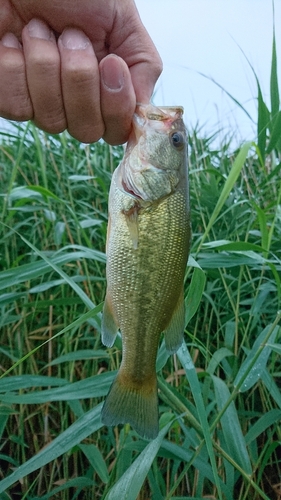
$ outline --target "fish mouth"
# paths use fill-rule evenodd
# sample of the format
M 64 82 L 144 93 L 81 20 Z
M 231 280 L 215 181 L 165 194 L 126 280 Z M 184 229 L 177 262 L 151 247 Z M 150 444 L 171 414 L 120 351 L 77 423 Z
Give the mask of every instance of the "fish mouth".
M 183 106 L 165 106 L 157 107 L 151 104 L 147 104 L 137 103 L 135 112 L 133 116 L 132 125 L 132 130 L 128 142 L 128 147 L 130 152 L 138 142 L 140 138 L 144 133 L 145 128 L 147 129 L 152 128 L 156 131 L 161 132 L 169 131 L 173 122 L 182 118 L 184 111 Z
M 182 118 L 184 112 L 183 107 L 179 106 L 169 106 L 157 107 L 151 104 L 146 104 L 137 103 L 135 112 L 133 118 L 133 128 L 137 139 L 143 134 L 143 130 L 145 126 L 149 127 L 150 125 L 155 130 L 159 130 L 160 133 L 171 128 L 171 123 L 178 119 Z
M 136 108 L 135 115 L 139 115 L 147 117 L 147 119 L 161 121 L 169 119 L 177 119 L 182 117 L 184 110 L 183 106 L 164 106 L 158 107 L 151 104 L 147 104 L 137 103 Z

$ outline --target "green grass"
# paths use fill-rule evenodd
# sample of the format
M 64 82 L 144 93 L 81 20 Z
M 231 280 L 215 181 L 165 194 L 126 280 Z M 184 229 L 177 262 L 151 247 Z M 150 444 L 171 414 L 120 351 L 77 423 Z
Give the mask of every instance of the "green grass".
M 257 113 L 257 136 L 233 152 L 227 139 L 219 147 L 200 130 L 190 131 L 189 139 L 191 204 L 193 236 L 191 255 L 185 281 L 186 321 L 185 343 L 175 356 L 168 357 L 161 343 L 157 362 L 160 408 L 160 434 L 152 443 L 141 439 L 128 425 L 115 428 L 103 428 L 100 419 L 101 404 L 121 362 L 121 341 L 119 337 L 113 349 L 105 349 L 100 340 L 100 319 L 105 290 L 105 246 L 108 192 L 112 172 L 122 157 L 124 149 L 100 143 L 84 147 L 65 134 L 55 137 L 40 132 L 32 125 L 16 127 L 14 133 L 2 133 L 0 148 L 1 212 L 0 241 L 0 499 L 99 499 L 158 500 L 179 499 L 272 500 L 280 496 L 281 448 L 280 342 L 281 278 L 281 176 L 280 109 L 275 41 L 272 53 L 270 107 L 265 103 L 258 80 Z

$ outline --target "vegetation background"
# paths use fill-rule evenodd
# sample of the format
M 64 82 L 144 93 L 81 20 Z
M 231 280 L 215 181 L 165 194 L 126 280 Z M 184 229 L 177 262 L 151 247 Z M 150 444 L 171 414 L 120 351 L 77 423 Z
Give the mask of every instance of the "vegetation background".
M 128 425 L 105 429 L 100 422 L 100 409 L 121 360 L 121 339 L 110 349 L 105 349 L 100 343 L 100 318 L 105 290 L 105 245 L 108 191 L 112 172 L 124 154 L 122 147 L 112 148 L 101 142 L 90 146 L 83 146 L 65 134 L 53 136 L 42 133 L 31 124 L 15 127 L 15 132 L 2 132 L 0 148 L 1 209 L 0 246 L 0 499 L 93 499 L 164 500 L 173 499 L 280 500 L 281 436 L 280 351 L 281 249 L 281 116 L 275 41 L 273 37 L 269 105 L 265 101 L 257 78 L 257 130 L 255 139 L 233 151 L 227 136 L 219 148 L 213 146 L 216 134 L 206 137 L 200 127 L 189 132 L 189 158 L 193 237 L 191 254 L 185 280 L 186 322 L 185 343 L 175 356 L 167 357 L 164 345 L 160 345 L 157 363 L 160 406 L 160 434 L 151 442 L 144 441 Z

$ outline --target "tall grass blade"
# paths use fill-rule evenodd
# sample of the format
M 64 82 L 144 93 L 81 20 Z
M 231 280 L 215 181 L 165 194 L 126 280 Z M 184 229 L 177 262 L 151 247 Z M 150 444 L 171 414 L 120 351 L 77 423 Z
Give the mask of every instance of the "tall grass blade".
M 234 402 L 231 402 L 222 416 L 220 420 L 228 454 L 240 465 L 248 475 L 251 475 L 252 469 L 244 438 L 242 432 Z M 224 381 L 213 375 L 212 378 L 214 384 L 217 405 L 219 413 L 225 406 L 230 398 L 230 393 Z
M 82 259 L 93 259 L 101 262 L 105 262 L 105 255 L 100 252 L 85 248 L 78 251 L 65 252 L 66 247 L 63 252 L 57 252 L 50 258 L 37 249 L 40 254 L 45 256 L 41 258 L 44 260 L 37 261 L 12 268 L 0 272 L 0 290 L 8 288 L 14 285 L 40 277 L 49 272 L 51 267 L 59 273 L 67 284 L 70 279 L 69 277 L 65 278 L 65 272 L 62 277 L 58 266 Z
M 280 356 L 281 354 L 281 345 L 279 344 L 272 344 L 268 343 L 267 346 L 273 351 L 279 354 Z
M 264 370 L 261 377 L 263 383 L 266 388 L 267 388 L 270 395 L 273 400 L 280 409 L 281 409 L 281 395 L 279 386 L 276 383 L 273 377 L 269 372 L 268 370 Z
M 77 477 L 72 479 L 71 479 L 62 485 L 55 488 L 51 491 L 45 495 L 38 497 L 32 497 L 32 500 L 47 500 L 51 499 L 58 498 L 58 494 L 71 488 L 78 488 L 80 489 L 88 487 L 93 486 L 97 483 L 91 479 L 86 477 Z M 64 498 L 61 495 L 60 498 Z
M 195 314 L 199 307 L 205 286 L 206 280 L 205 272 L 201 268 L 196 262 L 196 266 L 194 268 L 190 285 L 189 285 L 187 297 L 185 299 L 185 308 L 186 312 L 185 315 L 185 324 L 187 325 L 192 318 Z M 189 260 L 189 264 L 194 261 L 190 256 Z
M 102 350 L 84 349 L 86 350 L 79 350 L 65 354 L 56 358 L 51 362 L 46 365 L 47 366 L 52 366 L 60 364 L 60 363 L 71 362 L 78 360 L 83 360 L 101 358 L 109 358 L 109 356 L 107 352 Z
M 214 451 L 212 443 L 212 437 L 210 431 L 205 408 L 203 400 L 200 386 L 196 371 L 193 363 L 185 343 L 184 342 L 178 351 L 177 350 L 177 355 L 185 371 L 187 379 L 189 382 L 198 413 L 199 418 L 209 456 L 213 471 L 215 483 L 218 493 L 219 499 L 222 499 L 222 495 L 219 477 L 218 474 Z
M 271 71 L 270 80 L 270 86 L 271 108 L 271 112 L 273 121 L 274 123 L 279 111 L 280 102 L 279 93 L 278 77 L 277 64 L 276 42 L 275 31 L 275 27 L 273 24 L 273 31 L 272 54 Z
M 24 237 L 21 234 L 17 233 L 24 242 L 43 260 L 64 279 L 80 298 L 89 309 L 94 309 L 95 305 L 81 288 L 59 267 L 53 262 L 42 252 L 37 248 L 29 241 Z
M 238 372 L 234 381 L 234 387 L 239 386 L 240 392 L 245 392 L 255 385 L 261 377 L 266 367 L 268 359 L 272 350 L 270 344 L 274 342 L 279 331 L 279 327 L 270 324 L 259 334 L 246 358 L 242 364 Z M 269 345 L 266 345 L 268 341 Z
M 266 149 L 266 154 L 268 155 L 275 149 L 279 149 L 279 151 L 281 151 L 280 147 L 281 135 L 281 111 L 277 111 L 273 121 L 271 135 L 270 134 L 270 139 L 268 145 Z
M 258 143 L 258 147 L 260 155 L 262 161 L 262 165 L 264 165 L 265 159 L 266 149 L 267 133 L 267 129 L 270 123 L 270 113 L 264 101 L 259 82 L 255 73 L 256 78 L 258 90 L 258 118 L 257 127 Z
M 102 455 L 98 447 L 93 444 L 78 444 L 79 447 L 85 455 L 95 471 L 99 476 L 101 479 L 103 483 L 107 483 L 109 480 L 109 475 L 107 469 L 106 464 Z
M 178 445 L 168 440 L 164 440 L 162 444 L 161 449 L 165 450 L 168 454 L 168 457 L 175 460 L 179 459 L 186 464 L 186 472 L 192 465 L 200 473 L 203 478 L 208 478 L 214 485 L 215 483 L 213 469 L 207 460 L 208 460 L 206 453 L 202 454 L 202 457 L 196 455 L 193 450 L 187 449 L 183 445 Z M 224 482 L 219 478 L 221 489 L 224 495 L 227 500 L 233 500 L 231 492 Z M 172 491 L 167 497 L 167 500 L 174 499 Z M 190 434 L 190 439 L 192 443 L 192 432 L 189 428 Z M 198 446 L 198 442 L 193 442 L 193 446 L 196 447 Z
M 52 377 L 36 375 L 23 375 L 17 376 L 12 376 L 0 379 L 0 393 L 10 392 L 12 391 L 29 388 L 53 386 L 60 386 L 68 384 L 67 380 L 56 377 Z
M 71 383 L 67 383 L 61 387 L 45 390 L 34 391 L 24 394 L 16 394 L 13 392 L 7 392 L 6 394 L 0 395 L 0 401 L 9 404 L 40 404 L 52 401 L 71 401 L 105 396 L 108 392 L 113 380 L 116 375 L 116 371 L 107 372 L 75 382 Z M 9 377 L 7 381 L 9 383 Z
M 278 425 L 278 424 L 281 420 L 281 411 L 277 409 L 269 410 L 266 414 L 261 416 L 258 421 L 254 423 L 254 425 L 250 428 L 245 437 L 245 441 L 247 445 L 255 440 L 261 435 L 271 426 L 275 424 Z
M 213 78 L 201 72 L 198 72 L 198 74 L 214 83 L 214 84 L 224 92 L 235 104 L 238 107 L 242 110 L 251 121 L 253 121 L 253 119 L 244 106 L 231 94 L 218 82 Z
M 142 485 L 155 458 L 163 440 L 171 425 L 170 421 L 159 433 L 156 439 L 149 443 L 129 468 L 111 489 L 106 496 L 104 500 L 115 500 L 119 499 L 126 500 L 136 500 L 141 489 Z
M 243 167 L 249 151 L 253 143 L 248 142 L 243 145 L 236 158 L 233 164 L 220 195 L 203 236 L 201 241 L 201 245 L 205 241 L 219 214 L 230 193 L 233 188 L 235 183 L 238 178 Z
M 266 255 L 269 249 L 269 234 L 267 224 L 267 219 L 265 211 L 259 206 L 254 202 L 253 201 L 253 205 L 256 211 L 259 223 L 261 236 L 261 244 L 262 248 L 266 251 Z

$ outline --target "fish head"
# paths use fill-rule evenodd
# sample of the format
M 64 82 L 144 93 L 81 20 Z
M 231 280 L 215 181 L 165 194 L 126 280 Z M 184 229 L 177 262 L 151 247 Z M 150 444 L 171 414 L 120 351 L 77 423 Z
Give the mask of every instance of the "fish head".
M 133 119 L 133 128 L 120 169 L 120 182 L 123 188 L 129 195 L 145 201 L 153 202 L 173 193 L 187 176 L 187 139 L 186 130 L 182 119 L 183 107 L 156 107 L 151 104 L 146 105 L 138 104 Z

